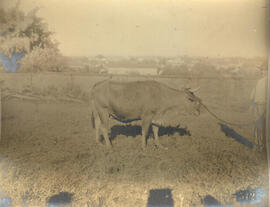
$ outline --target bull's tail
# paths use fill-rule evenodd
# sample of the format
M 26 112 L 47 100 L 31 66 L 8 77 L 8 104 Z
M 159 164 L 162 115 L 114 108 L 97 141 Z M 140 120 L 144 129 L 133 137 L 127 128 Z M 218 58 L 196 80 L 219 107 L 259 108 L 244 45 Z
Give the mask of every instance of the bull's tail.
M 92 110 L 91 117 L 92 126 L 95 130 L 95 121 L 94 112 Z
M 93 97 L 93 88 L 90 92 L 89 97 L 89 107 L 90 111 L 89 111 L 91 114 L 91 118 L 92 126 L 95 130 L 95 116 L 94 112 L 95 108 Z
M 94 100 L 94 93 L 93 95 L 95 87 L 105 82 L 110 80 L 111 78 L 111 77 L 108 79 L 106 79 L 102 81 L 95 84 L 94 85 L 90 90 L 89 99 L 89 105 L 90 107 L 88 108 L 91 108 L 91 117 L 92 127 L 94 128 L 98 127 L 97 128 L 100 126 L 96 126 L 96 122 L 94 122 L 99 120 L 99 118 L 95 107 Z M 98 120 L 95 120 L 96 119 Z
M 97 115 L 94 101 L 93 98 L 91 101 L 90 99 L 91 107 L 90 105 L 91 111 L 91 120 L 93 129 L 97 128 L 96 127 L 96 123 L 94 122 L 97 120 L 94 120 L 98 117 L 96 117 L 96 113 Z
M 95 87 L 93 87 L 90 92 L 89 97 L 89 107 L 91 111 L 91 120 L 92 126 L 95 130 L 95 122 L 94 109 L 95 111 L 93 96 L 93 88 Z

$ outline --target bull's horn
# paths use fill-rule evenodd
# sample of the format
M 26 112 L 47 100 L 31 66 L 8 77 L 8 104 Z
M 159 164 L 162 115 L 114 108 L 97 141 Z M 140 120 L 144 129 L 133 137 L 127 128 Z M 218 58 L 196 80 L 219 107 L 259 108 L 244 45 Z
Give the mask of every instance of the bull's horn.
M 190 89 L 189 91 L 193 92 L 193 93 L 199 90 L 200 89 L 200 85 L 199 87 L 194 89 Z

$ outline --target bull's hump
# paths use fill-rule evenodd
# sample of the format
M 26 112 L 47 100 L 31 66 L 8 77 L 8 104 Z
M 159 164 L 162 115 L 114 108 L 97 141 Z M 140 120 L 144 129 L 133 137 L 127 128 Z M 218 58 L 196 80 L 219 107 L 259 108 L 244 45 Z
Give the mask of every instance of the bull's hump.
M 152 80 L 145 80 L 131 81 L 127 81 L 119 82 L 114 80 L 110 80 L 109 83 L 111 85 L 147 85 L 145 84 L 150 85 L 158 85 L 160 84 L 156 81 Z
M 108 86 L 108 87 L 110 90 L 111 91 L 121 91 L 127 94 L 132 95 L 144 93 L 150 93 L 155 91 L 159 91 L 161 89 L 161 85 L 158 82 L 149 80 L 150 81 L 135 81 L 119 82 L 111 81 Z

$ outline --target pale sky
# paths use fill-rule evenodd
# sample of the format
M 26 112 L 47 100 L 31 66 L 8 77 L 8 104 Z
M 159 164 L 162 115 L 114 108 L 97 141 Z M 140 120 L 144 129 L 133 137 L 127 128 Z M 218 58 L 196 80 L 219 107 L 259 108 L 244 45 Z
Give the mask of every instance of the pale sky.
M 21 7 L 28 10 L 36 6 L 40 6 L 39 16 L 43 17 L 48 24 L 51 31 L 55 32 L 55 37 L 60 44 L 60 50 L 65 55 L 80 56 L 84 56 L 100 54 L 107 55 L 123 55 L 127 56 L 132 55 L 168 55 L 221 56 L 267 56 L 268 48 L 266 23 L 267 25 L 267 20 L 266 16 L 268 9 L 266 8 L 267 0 L 75 0 L 22 0 Z

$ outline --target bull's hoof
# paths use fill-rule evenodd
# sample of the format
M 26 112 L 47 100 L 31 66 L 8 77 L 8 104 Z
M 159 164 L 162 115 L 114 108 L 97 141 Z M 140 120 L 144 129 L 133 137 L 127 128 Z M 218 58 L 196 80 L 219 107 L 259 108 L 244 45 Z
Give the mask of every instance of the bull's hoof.
M 114 147 L 111 145 L 106 145 L 106 151 L 109 152 L 114 152 Z
M 147 148 L 146 145 L 142 145 L 141 148 L 143 151 L 146 151 Z
M 157 147 L 164 150 L 168 150 L 168 148 L 161 144 L 159 144 L 155 146 L 157 146 Z
M 111 149 L 114 147 L 110 144 L 106 144 L 106 148 Z
M 159 142 L 156 142 L 155 145 L 156 147 L 164 150 L 168 150 L 168 148 L 163 145 Z
M 96 141 L 97 146 L 98 145 L 102 145 L 102 142 L 100 141 Z
M 162 145 L 161 148 L 161 149 L 168 150 L 168 147 L 166 147 Z

